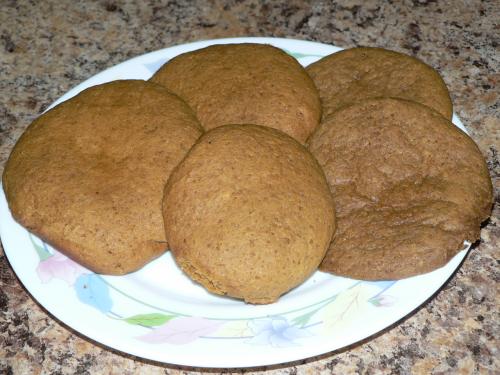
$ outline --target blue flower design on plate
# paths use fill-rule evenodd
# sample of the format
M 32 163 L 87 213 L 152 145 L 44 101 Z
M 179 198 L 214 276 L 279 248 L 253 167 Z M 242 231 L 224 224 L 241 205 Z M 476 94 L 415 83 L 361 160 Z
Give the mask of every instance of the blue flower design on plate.
M 274 347 L 287 347 L 300 345 L 294 340 L 313 336 L 313 334 L 304 328 L 299 328 L 290 324 L 286 318 L 282 317 L 275 317 L 271 318 L 254 320 L 249 321 L 248 325 L 254 334 L 254 336 L 246 343 L 258 345 L 270 345 Z
M 101 277 L 95 274 L 82 274 L 76 281 L 74 285 L 78 298 L 82 302 L 94 307 L 104 313 L 110 312 L 113 303 L 110 296 L 108 286 Z

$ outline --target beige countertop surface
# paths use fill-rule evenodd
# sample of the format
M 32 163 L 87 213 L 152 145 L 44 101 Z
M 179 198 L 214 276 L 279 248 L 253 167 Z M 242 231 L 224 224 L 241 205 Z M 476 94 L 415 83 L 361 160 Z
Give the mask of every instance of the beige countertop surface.
M 162 48 L 197 40 L 237 36 L 267 36 L 312 40 L 344 47 L 360 45 L 386 47 L 417 56 L 440 71 L 451 92 L 455 110 L 478 145 L 487 161 L 495 189 L 496 203 L 491 218 L 483 227 L 480 242 L 474 245 L 463 265 L 442 289 L 430 300 L 405 319 L 375 336 L 349 348 L 298 362 L 268 367 L 235 370 L 187 368 L 151 362 L 125 355 L 93 343 L 57 321 L 31 298 L 16 277 L 2 251 L 0 251 L 0 374 L 88 374 L 105 373 L 128 374 L 188 374 L 201 372 L 220 373 L 319 374 L 340 373 L 392 374 L 427 373 L 478 374 L 500 372 L 499 335 L 499 249 L 500 131 L 498 82 L 499 78 L 500 5 L 499 1 L 448 1 L 424 0 L 402 1 L 250 1 L 228 0 L 196 1 L 57 1 L 1 0 L 0 5 L 0 172 L 14 144 L 28 124 L 52 102 L 72 87 L 102 70 L 133 57 Z

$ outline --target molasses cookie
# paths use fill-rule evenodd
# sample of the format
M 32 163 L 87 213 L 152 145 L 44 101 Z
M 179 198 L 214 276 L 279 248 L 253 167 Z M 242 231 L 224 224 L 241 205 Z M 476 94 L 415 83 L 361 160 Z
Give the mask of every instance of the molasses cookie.
M 341 108 L 326 119 L 311 138 L 309 148 L 324 170 L 335 200 L 337 217 L 337 233 L 319 269 L 335 274 L 360 279 L 398 279 L 431 271 L 442 266 L 462 248 L 465 240 L 473 242 L 479 238 L 481 222 L 488 218 L 492 202 L 492 187 L 486 164 L 477 146 L 467 135 L 438 113 L 423 105 L 406 100 L 385 98 L 367 100 Z
M 305 148 L 292 138 L 275 129 L 253 125 L 228 125 L 212 129 L 203 135 L 171 175 L 166 186 L 163 205 L 166 235 L 176 261 L 186 274 L 213 293 L 239 298 L 251 303 L 271 303 L 284 293 L 301 283 L 316 270 L 324 256 L 330 242 L 335 226 L 333 201 L 324 174 L 317 162 Z
M 169 61 L 156 72 L 151 80 L 166 87 L 184 99 L 194 110 L 202 125 L 206 130 L 226 124 L 256 124 L 275 128 L 284 132 L 303 143 L 317 126 L 321 116 L 321 105 L 316 87 L 302 66 L 292 57 L 283 51 L 270 45 L 246 43 L 238 44 L 214 45 L 180 55 Z
M 43 114 L 30 125 L 18 141 L 9 158 L 3 176 L 3 186 L 13 217 L 25 227 L 67 255 L 95 272 L 107 274 L 123 274 L 136 270 L 165 251 L 167 247 L 163 226 L 161 207 L 164 186 L 170 173 L 201 134 L 202 130 L 194 114 L 185 102 L 159 85 L 142 81 L 129 80 L 113 82 L 92 87 Z
M 345 50 L 329 55 L 308 66 L 307 70 L 319 90 L 323 108 L 323 120 L 342 106 L 355 103 L 361 100 L 378 97 L 395 97 L 415 101 L 428 106 L 434 109 L 448 119 L 452 119 L 452 104 L 449 93 L 445 84 L 438 72 L 428 65 L 413 57 L 400 53 L 380 48 L 359 47 Z

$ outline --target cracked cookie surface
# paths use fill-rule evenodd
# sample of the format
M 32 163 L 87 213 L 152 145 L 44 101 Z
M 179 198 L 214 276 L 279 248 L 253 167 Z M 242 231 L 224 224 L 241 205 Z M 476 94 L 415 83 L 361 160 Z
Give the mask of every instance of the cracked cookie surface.
M 441 115 L 425 106 L 410 101 L 386 98 L 366 100 L 339 110 L 322 123 L 309 142 L 309 148 L 324 170 L 335 200 L 337 217 L 337 232 L 319 269 L 336 274 L 361 279 L 398 279 L 430 271 L 443 265 L 462 248 L 464 239 L 473 242 L 478 239 L 481 222 L 488 218 L 492 203 L 492 187 L 485 161 L 475 143 L 464 133 Z

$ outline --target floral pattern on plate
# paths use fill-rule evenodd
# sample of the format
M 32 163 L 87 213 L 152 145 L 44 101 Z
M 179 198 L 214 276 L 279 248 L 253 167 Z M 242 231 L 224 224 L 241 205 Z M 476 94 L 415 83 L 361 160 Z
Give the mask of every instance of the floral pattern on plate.
M 169 314 L 158 311 L 149 311 L 131 316 L 124 316 L 121 312 L 113 310 L 113 299 L 110 286 L 101 275 L 91 272 L 57 251 L 53 250 L 30 234 L 30 238 L 34 249 L 40 260 L 36 270 L 41 282 L 46 284 L 54 279 L 64 280 L 74 290 L 80 302 L 95 308 L 112 319 L 118 319 L 127 324 L 136 325 L 144 328 L 145 333 L 136 337 L 140 341 L 150 344 L 168 344 L 181 345 L 190 343 L 201 338 L 214 340 L 221 339 L 242 339 L 248 345 L 267 345 L 278 348 L 300 345 L 302 338 L 312 337 L 326 331 L 337 329 L 357 316 L 357 312 L 364 313 L 367 304 L 380 308 L 391 306 L 397 302 L 396 298 L 386 293 L 397 281 L 368 282 L 361 281 L 335 295 L 311 305 L 265 318 L 225 319 L 218 319 L 173 312 Z M 124 298 L 128 298 L 127 293 L 119 290 L 114 290 Z M 141 302 L 134 298 L 137 304 Z

